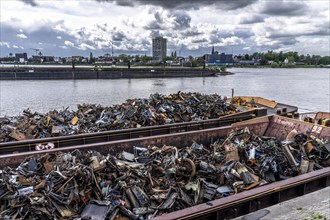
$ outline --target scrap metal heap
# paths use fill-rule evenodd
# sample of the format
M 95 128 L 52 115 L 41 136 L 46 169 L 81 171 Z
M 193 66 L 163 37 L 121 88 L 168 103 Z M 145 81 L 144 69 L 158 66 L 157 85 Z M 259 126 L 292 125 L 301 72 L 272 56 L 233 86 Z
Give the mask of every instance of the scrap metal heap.
M 246 129 L 234 130 L 224 139 L 220 139 L 207 146 L 195 143 L 188 147 L 162 146 L 134 147 L 131 153 L 124 151 L 115 156 L 111 155 L 104 156 L 95 151 L 82 152 L 77 150 L 70 153 L 46 154 L 40 157 L 26 159 L 16 169 L 8 167 L 2 170 L 0 185 L 0 219 L 72 219 L 76 218 L 87 219 L 115 219 L 119 217 L 134 219 L 148 219 L 152 217 L 231 195 L 259 186 L 330 166 L 330 145 L 329 141 L 302 134 L 297 134 L 294 129 L 283 142 L 271 137 L 256 136 Z
M 221 96 L 215 94 L 211 95 L 206 95 L 198 93 L 184 93 L 179 91 L 178 93 L 169 95 L 151 94 L 148 99 L 130 99 L 121 104 L 105 107 L 93 104 L 86 104 L 78 105 L 78 111 L 69 111 L 67 108 L 61 111 L 53 110 L 45 114 L 37 113 L 32 113 L 29 109 L 23 110 L 23 115 L 15 117 L 3 118 L 0 122 L 0 142 L 5 142 L 59 136 L 96 132 L 129 128 L 138 128 L 142 126 L 164 125 L 165 124 L 212 119 L 215 119 L 225 115 L 238 112 L 234 106 L 226 102 L 226 98 L 221 98 Z

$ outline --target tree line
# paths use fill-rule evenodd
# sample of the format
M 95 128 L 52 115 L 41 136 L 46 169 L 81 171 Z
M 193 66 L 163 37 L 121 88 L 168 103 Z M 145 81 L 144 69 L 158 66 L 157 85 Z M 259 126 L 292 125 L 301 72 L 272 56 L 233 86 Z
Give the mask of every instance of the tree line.
M 252 54 L 246 54 L 234 56 L 240 60 L 253 60 L 257 62 L 261 65 L 269 65 L 271 61 L 272 65 L 280 65 L 284 63 L 287 58 L 288 63 L 298 63 L 308 65 L 330 65 L 330 56 L 310 55 L 311 54 L 304 55 L 294 51 L 288 52 L 275 52 L 271 50 L 265 52 L 256 52 Z M 153 60 L 152 56 L 142 55 L 131 55 L 121 54 L 116 56 L 116 59 L 122 60 L 125 64 L 129 61 L 147 63 Z M 191 66 L 198 66 L 203 64 L 204 56 L 199 56 L 195 57 L 189 56 L 187 60 L 191 62 Z M 109 57 L 112 55 L 108 54 L 104 56 L 94 57 L 91 52 L 89 58 L 87 58 L 89 63 L 94 63 L 97 59 L 105 57 Z M 14 61 L 15 57 L 13 53 L 9 53 L 9 56 L 1 57 L 0 61 Z M 178 57 L 176 51 L 173 51 L 170 56 L 166 56 L 164 60 L 174 60 Z M 28 62 L 32 62 L 32 58 L 29 58 Z M 211 53 L 215 53 L 213 48 Z
M 330 63 L 330 56 L 310 55 L 311 54 L 303 55 L 305 54 L 300 54 L 297 52 L 276 52 L 269 50 L 271 51 L 263 52 L 265 53 L 260 52 L 256 52 L 250 55 L 251 54 L 246 54 L 241 56 L 241 60 L 258 60 L 260 64 L 261 65 L 265 65 L 269 64 L 269 60 L 278 64 L 282 63 L 287 59 L 289 63 L 297 63 L 297 62 L 306 64 L 307 65 L 329 65 Z

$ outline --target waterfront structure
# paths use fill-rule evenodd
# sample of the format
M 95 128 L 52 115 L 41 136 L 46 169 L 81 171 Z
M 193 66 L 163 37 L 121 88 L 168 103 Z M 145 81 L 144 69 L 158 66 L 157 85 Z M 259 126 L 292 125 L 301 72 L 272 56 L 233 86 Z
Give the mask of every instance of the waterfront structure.
M 33 54 L 32 59 L 34 63 L 50 63 L 54 62 L 54 56 L 50 56 L 38 55 L 34 56 Z
M 205 65 L 208 66 L 224 66 L 224 65 L 228 66 L 232 66 L 233 64 L 233 55 L 231 54 L 227 54 L 223 53 L 219 54 L 217 53 L 213 53 L 215 54 L 205 54 Z
M 15 56 L 15 62 L 19 63 L 23 63 L 28 61 L 27 54 L 28 53 L 16 53 Z
M 152 39 L 152 50 L 153 60 L 157 61 L 161 61 L 166 57 L 167 51 L 167 39 L 162 37 L 157 37 Z

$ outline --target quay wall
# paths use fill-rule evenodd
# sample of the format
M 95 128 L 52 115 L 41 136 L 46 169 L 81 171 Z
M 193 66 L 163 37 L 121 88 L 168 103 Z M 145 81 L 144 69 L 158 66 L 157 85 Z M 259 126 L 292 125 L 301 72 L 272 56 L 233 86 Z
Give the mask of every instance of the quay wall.
M 9 68 L 0 68 L 0 80 L 39 80 L 78 79 L 109 79 L 132 78 L 152 78 L 175 77 L 201 77 L 214 76 L 217 72 L 213 70 L 203 69 L 176 69 L 172 68 L 158 69 L 143 68 L 129 69 L 125 68 L 102 69 L 66 68 Z

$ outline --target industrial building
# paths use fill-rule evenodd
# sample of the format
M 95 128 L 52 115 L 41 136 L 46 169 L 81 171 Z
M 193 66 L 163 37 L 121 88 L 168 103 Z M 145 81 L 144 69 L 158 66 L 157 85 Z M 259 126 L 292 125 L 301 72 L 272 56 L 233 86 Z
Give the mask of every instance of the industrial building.
M 227 54 L 223 53 L 219 54 L 217 53 L 213 53 L 215 54 L 205 54 L 205 62 L 206 66 L 224 66 L 224 65 L 228 66 L 232 66 L 233 64 L 233 58 L 232 54 Z
M 28 53 L 16 53 L 15 56 L 15 62 L 18 63 L 23 63 L 28 61 L 27 54 Z

